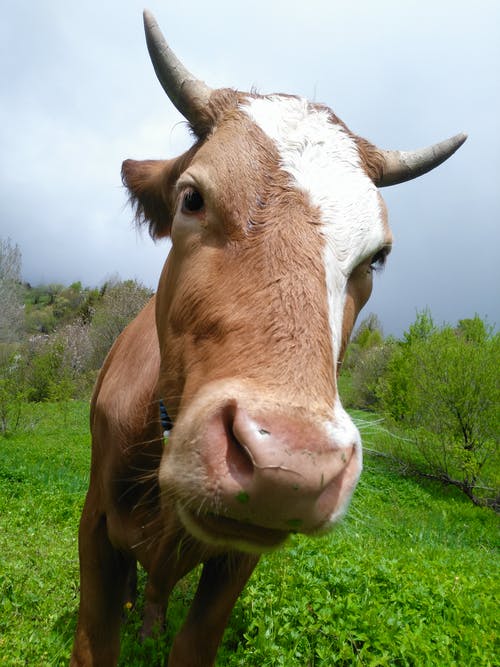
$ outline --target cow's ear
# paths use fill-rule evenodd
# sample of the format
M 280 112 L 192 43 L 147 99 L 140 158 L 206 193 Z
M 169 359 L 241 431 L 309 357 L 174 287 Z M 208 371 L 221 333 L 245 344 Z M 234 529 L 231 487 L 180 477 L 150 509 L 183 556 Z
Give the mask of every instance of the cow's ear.
M 171 192 L 170 181 L 175 180 L 174 173 L 176 160 L 155 160 L 137 161 L 128 159 L 122 163 L 122 181 L 129 191 L 131 203 L 135 211 L 135 216 L 137 224 L 148 224 L 150 234 L 154 239 L 170 235 L 173 214 L 170 194 Z

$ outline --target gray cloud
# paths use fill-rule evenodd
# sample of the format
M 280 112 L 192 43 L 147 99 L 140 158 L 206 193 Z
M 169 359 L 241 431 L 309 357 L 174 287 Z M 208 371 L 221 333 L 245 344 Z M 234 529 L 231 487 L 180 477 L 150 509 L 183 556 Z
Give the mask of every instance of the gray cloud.
M 500 6 L 493 0 L 475 4 L 445 0 L 357 2 L 268 2 L 238 3 L 215 0 L 208 4 L 195 0 L 189 4 L 150 2 L 169 42 L 190 68 L 211 85 L 295 93 L 328 103 L 353 130 L 384 148 L 412 148 L 431 143 L 465 129 L 470 139 L 451 161 L 422 179 L 383 191 L 397 243 L 367 309 L 378 313 L 387 332 L 399 333 L 413 320 L 416 310 L 429 306 L 438 321 L 452 321 L 478 313 L 498 323 L 500 172 L 499 116 Z M 142 30 L 142 2 L 84 2 L 48 0 L 42 4 L 20 0 L 4 5 L 0 35 L 0 236 L 9 236 L 22 247 L 24 277 L 30 281 L 99 283 L 106 275 L 118 272 L 124 277 L 136 277 L 154 286 L 169 246 L 154 246 L 146 234 L 140 235 L 133 229 L 119 175 L 121 162 L 126 157 L 147 158 L 174 156 L 190 143 L 180 116 L 171 108 L 157 82 L 148 58 Z

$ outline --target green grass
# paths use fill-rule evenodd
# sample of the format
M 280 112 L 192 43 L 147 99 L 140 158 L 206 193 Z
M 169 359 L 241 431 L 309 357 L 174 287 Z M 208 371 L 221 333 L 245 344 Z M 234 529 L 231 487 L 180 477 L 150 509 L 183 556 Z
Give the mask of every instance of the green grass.
M 67 664 L 75 620 L 78 574 L 76 530 L 88 479 L 89 439 L 86 429 L 88 410 L 86 403 L 73 403 L 64 411 L 53 405 L 32 405 L 24 415 L 26 430 L 8 438 L 0 438 L 0 664 L 11 666 Z
M 385 466 L 385 461 L 367 456 L 363 475 L 346 520 L 330 535 L 316 541 L 295 535 L 285 549 L 263 558 L 235 608 L 218 657 L 217 666 L 295 667 L 342 665 L 483 666 L 499 664 L 498 627 L 499 578 L 498 563 L 498 518 L 491 510 L 475 507 L 455 490 L 399 476 Z M 73 402 L 63 410 L 54 405 L 33 406 L 25 419 L 26 428 L 8 438 L 0 438 L 0 664 L 8 666 L 66 665 L 70 654 L 78 601 L 77 527 L 88 478 L 89 446 L 86 404 Z M 140 645 L 136 637 L 141 618 L 138 608 L 131 611 L 123 633 L 121 666 L 162 665 L 174 633 L 182 621 L 196 584 L 192 575 L 178 585 L 171 602 L 166 636 Z M 376 433 L 370 432 L 370 446 L 375 448 Z

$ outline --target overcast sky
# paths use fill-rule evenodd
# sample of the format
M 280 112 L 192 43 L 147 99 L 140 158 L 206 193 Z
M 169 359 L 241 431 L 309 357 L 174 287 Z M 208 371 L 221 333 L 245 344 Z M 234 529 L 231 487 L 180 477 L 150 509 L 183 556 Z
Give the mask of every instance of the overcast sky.
M 429 306 L 438 324 L 478 314 L 499 325 L 500 247 L 500 5 L 499 0 L 435 0 L 295 1 L 147 0 L 170 44 L 191 71 L 214 87 L 256 88 L 260 92 L 290 92 L 327 104 L 357 133 L 383 148 L 411 149 L 430 144 L 464 130 L 470 135 L 465 145 L 444 165 L 422 178 L 383 191 L 396 241 L 385 272 L 376 278 L 374 293 L 364 313 L 377 312 L 387 333 L 400 334 L 414 319 L 416 311 Z M 155 287 L 169 245 L 153 244 L 146 232 L 135 232 L 120 179 L 121 160 L 172 157 L 191 144 L 188 133 L 157 81 L 146 50 L 142 22 L 143 1 L 98 0 L 0 0 L 0 237 L 9 237 L 22 248 L 24 279 L 32 283 L 79 281 L 93 287 L 114 273 Z

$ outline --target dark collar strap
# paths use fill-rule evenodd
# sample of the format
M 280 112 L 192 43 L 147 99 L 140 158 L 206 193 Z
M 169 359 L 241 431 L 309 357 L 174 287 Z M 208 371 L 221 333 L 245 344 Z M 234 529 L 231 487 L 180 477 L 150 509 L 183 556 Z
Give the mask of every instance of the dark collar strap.
M 163 400 L 160 399 L 159 402 L 160 415 L 160 419 L 163 431 L 169 433 L 172 429 L 174 424 L 168 413 Z

